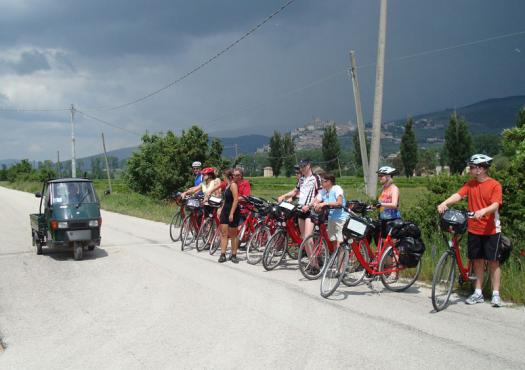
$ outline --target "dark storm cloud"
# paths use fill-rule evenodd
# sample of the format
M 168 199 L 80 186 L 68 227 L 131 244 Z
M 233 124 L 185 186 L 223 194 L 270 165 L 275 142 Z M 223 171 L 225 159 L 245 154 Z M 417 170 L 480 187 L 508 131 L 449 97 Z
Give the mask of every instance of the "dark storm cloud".
M 45 70 L 49 70 L 50 68 L 46 55 L 45 55 L 37 50 L 31 50 L 22 52 L 18 61 L 11 63 L 11 66 L 17 73 L 22 75 L 26 74 L 30 74 L 37 71 Z
M 121 104 L 149 93 L 185 74 L 226 46 L 283 4 L 285 0 L 221 0 L 179 1 L 97 0 L 89 1 L 27 0 L 4 5 L 0 17 L 0 95 L 0 106 L 68 107 L 73 103 L 80 109 Z M 117 111 L 95 111 L 94 115 L 139 132 L 181 130 L 196 122 L 217 136 L 251 133 L 270 134 L 273 129 L 286 130 L 302 125 L 316 117 L 344 122 L 355 119 L 351 84 L 346 74 L 349 49 L 357 50 L 359 74 L 365 119 L 371 121 L 373 100 L 379 0 L 298 0 L 293 4 L 255 33 L 209 65 L 173 87 L 139 104 Z M 516 52 L 525 49 L 525 36 L 503 39 L 396 62 L 397 57 L 523 30 L 524 1 L 460 0 L 390 0 L 389 4 L 383 118 L 388 120 L 445 108 L 469 104 L 484 99 L 525 93 L 525 52 Z M 53 157 L 58 146 L 67 147 L 69 117 L 67 112 L 29 114 L 1 113 L 0 126 L 20 127 L 16 135 L 45 137 L 45 127 L 59 127 L 63 134 L 40 143 L 42 158 Z M 138 144 L 139 138 L 78 116 L 78 155 L 98 152 L 100 131 L 104 130 L 113 148 Z M 6 146 L 2 135 L 0 157 L 24 156 L 24 147 Z M 14 63 L 24 58 L 26 74 L 16 74 Z

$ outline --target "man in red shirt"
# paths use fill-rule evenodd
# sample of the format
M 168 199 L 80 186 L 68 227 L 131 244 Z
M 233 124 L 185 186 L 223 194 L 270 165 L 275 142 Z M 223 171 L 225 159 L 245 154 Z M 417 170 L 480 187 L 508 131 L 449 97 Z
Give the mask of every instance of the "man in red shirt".
M 240 168 L 235 168 L 233 171 L 233 177 L 238 186 L 238 193 L 240 198 L 242 199 L 247 196 L 251 195 L 251 186 L 248 180 L 244 179 L 243 174 L 243 170 Z
M 438 206 L 438 212 L 443 213 L 451 205 L 463 199 L 468 197 L 468 210 L 474 212 L 474 217 L 468 220 L 468 258 L 473 260 L 474 271 L 477 278 L 474 293 L 466 300 L 467 304 L 483 303 L 482 285 L 484 272 L 484 260 L 488 261 L 492 286 L 493 290 L 491 304 L 495 307 L 501 307 L 499 292 L 501 273 L 499 262 L 497 258 L 501 232 L 499 214 L 499 210 L 502 205 L 502 186 L 498 181 L 488 176 L 488 169 L 493 159 L 483 154 L 474 154 L 468 162 L 471 179 L 460 188 L 458 192 L 452 195 Z

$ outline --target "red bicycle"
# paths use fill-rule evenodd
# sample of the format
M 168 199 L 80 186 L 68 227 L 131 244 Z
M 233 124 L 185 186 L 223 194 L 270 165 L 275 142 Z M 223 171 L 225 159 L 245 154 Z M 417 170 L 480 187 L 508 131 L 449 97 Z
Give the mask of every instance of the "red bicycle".
M 265 204 L 258 211 L 259 221 L 249 239 L 246 246 L 246 255 L 248 263 L 254 265 L 259 263 L 262 259 L 264 251 L 268 241 L 275 232 L 277 226 L 277 222 L 273 216 L 272 218 L 272 209 L 273 213 L 277 212 L 277 205 L 271 204 Z
M 459 271 L 458 283 L 461 285 L 468 281 L 473 282 L 477 279 L 473 271 L 472 261 L 468 260 L 466 266 L 463 262 L 461 250 L 461 241 L 467 229 L 467 219 L 473 217 L 474 212 L 470 212 L 453 209 L 448 209 L 441 217 L 440 226 L 443 239 L 448 246 L 447 250 L 443 253 L 438 262 L 435 269 L 432 284 L 432 303 L 434 308 L 437 312 L 443 310 L 448 306 L 450 297 L 453 289 L 456 275 L 456 265 Z M 488 278 L 488 274 L 483 274 L 487 279 L 483 284 L 484 286 Z M 447 235 L 452 235 L 451 240 Z M 485 262 L 485 270 L 488 268 Z
M 213 239 L 218 229 L 220 222 L 219 218 L 217 214 L 218 210 L 222 203 L 222 198 L 214 196 L 209 196 L 207 204 L 204 205 L 204 216 L 205 218 L 200 228 L 196 238 L 196 249 L 200 252 L 211 246 Z
M 310 280 L 318 279 L 322 274 L 331 254 L 335 250 L 335 246 L 329 237 L 327 229 L 328 209 L 326 207 L 320 212 L 311 211 L 311 219 L 314 224 L 314 229 L 313 233 L 303 240 L 299 248 L 298 257 L 299 270 L 304 277 Z
M 198 197 L 192 197 L 187 199 L 185 206 L 186 210 L 188 213 L 184 219 L 180 230 L 181 250 L 184 251 L 186 247 L 188 247 L 195 241 L 204 217 L 204 213 L 201 204 L 202 197 L 200 196 Z
M 175 200 L 175 202 L 179 208 L 172 217 L 170 225 L 170 237 L 174 243 L 181 239 L 181 231 L 180 233 L 182 222 L 186 216 L 185 209 L 185 199 L 183 199 L 180 192 L 175 192 L 171 198 Z
M 266 244 L 262 259 L 263 267 L 268 271 L 275 269 L 282 261 L 287 253 L 293 258 L 298 256 L 297 250 L 298 246 L 302 243 L 302 239 L 300 233 L 296 224 L 294 216 L 301 212 L 294 204 L 283 201 L 274 207 L 271 218 L 276 222 L 276 230 Z
M 406 225 L 402 220 L 394 220 L 389 223 L 389 231 L 385 239 L 379 238 L 375 252 L 370 246 L 369 242 L 376 229 L 371 219 L 364 215 L 371 207 L 361 203 L 362 217 L 351 211 L 343 229 L 343 233 L 346 239 L 332 255 L 326 269 L 324 270 L 321 282 L 321 296 L 327 298 L 335 292 L 341 282 L 348 286 L 354 286 L 360 283 L 367 276 L 369 281 L 380 279 L 382 283 L 387 289 L 398 292 L 408 289 L 417 279 L 421 270 L 421 260 L 419 259 L 413 263 L 400 250 L 392 238 L 392 234 L 397 232 Z

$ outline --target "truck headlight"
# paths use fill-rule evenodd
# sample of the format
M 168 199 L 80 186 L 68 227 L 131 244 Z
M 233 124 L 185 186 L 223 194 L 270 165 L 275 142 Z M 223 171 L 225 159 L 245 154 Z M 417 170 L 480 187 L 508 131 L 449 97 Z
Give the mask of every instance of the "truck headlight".
M 97 220 L 90 220 L 89 223 L 89 227 L 98 227 L 99 225 L 99 221 Z
M 66 222 L 58 222 L 57 224 L 57 228 L 59 229 L 63 229 L 68 228 L 68 223 Z

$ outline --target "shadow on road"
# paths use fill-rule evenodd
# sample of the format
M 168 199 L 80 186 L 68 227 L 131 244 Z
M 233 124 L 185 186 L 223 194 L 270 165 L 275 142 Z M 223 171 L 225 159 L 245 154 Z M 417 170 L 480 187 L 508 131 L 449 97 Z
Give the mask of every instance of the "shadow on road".
M 73 255 L 73 251 L 69 250 L 54 248 L 44 249 L 44 255 L 54 259 L 54 260 L 61 261 L 74 260 Z M 108 256 L 108 253 L 103 249 L 97 247 L 92 251 L 84 251 L 82 260 L 76 262 L 81 262 L 87 260 L 93 260 L 106 257 Z

